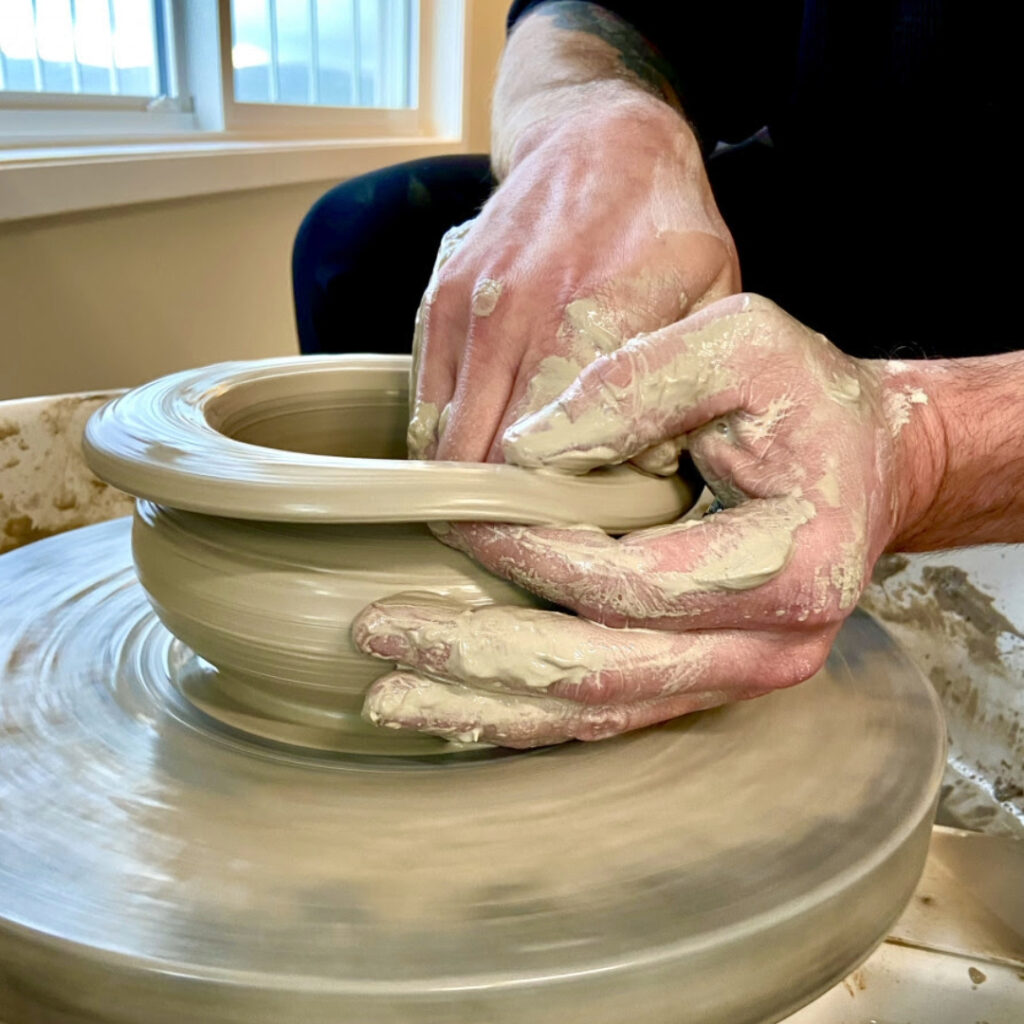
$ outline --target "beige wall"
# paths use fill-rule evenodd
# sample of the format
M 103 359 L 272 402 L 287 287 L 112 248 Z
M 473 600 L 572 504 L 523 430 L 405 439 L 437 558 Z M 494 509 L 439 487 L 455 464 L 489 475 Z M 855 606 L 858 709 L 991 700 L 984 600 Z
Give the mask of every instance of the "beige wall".
M 290 354 L 297 351 L 290 292 L 290 251 L 295 232 L 308 207 L 332 182 L 325 182 L 210 196 L 0 224 L 0 399 L 133 385 L 166 372 L 220 360 Z M 476 0 L 469 11 L 472 59 L 466 75 L 469 94 L 467 133 L 470 150 L 487 149 L 490 89 L 502 42 L 507 4 L 501 0 Z
M 128 386 L 170 371 L 214 361 L 295 353 L 296 345 L 290 298 L 289 257 L 294 232 L 311 202 L 328 186 L 324 184 L 251 191 L 63 216 L 0 225 L 0 350 L 5 355 L 0 373 L 0 398 Z
M 467 137 L 470 152 L 489 152 L 490 120 L 490 99 L 496 72 L 504 42 L 506 16 L 512 0 L 475 0 L 470 4 L 469 27 L 471 42 L 471 55 L 466 80 L 469 102 L 467 121 Z

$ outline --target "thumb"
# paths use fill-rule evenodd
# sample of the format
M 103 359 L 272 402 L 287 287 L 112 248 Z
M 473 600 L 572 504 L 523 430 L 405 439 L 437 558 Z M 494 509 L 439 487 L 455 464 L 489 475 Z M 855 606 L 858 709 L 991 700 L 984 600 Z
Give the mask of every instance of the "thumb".
M 742 406 L 741 387 L 756 371 L 757 349 L 770 350 L 764 343 L 765 313 L 777 307 L 759 296 L 737 295 L 716 302 L 691 317 L 652 333 L 639 335 L 616 351 L 593 362 L 555 401 L 509 426 L 502 439 L 506 462 L 533 468 L 545 467 L 582 474 L 597 466 L 623 462 L 664 441 L 678 437 Z M 739 372 L 735 355 L 743 353 L 743 372 Z

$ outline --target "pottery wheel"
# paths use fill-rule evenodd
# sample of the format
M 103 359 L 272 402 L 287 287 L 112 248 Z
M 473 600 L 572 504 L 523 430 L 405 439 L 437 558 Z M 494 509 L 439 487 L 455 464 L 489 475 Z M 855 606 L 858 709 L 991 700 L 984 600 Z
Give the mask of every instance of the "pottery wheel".
M 117 520 L 37 543 L 0 558 L 0 1013 L 5 1021 L 278 1024 L 410 1022 L 731 1022 L 774 1021 L 839 979 L 881 938 L 911 892 L 924 858 L 942 765 L 943 728 L 932 690 L 872 620 L 859 613 L 845 627 L 825 670 L 803 686 L 599 744 L 441 761 L 362 761 L 279 748 L 228 730 L 189 705 L 176 686 L 193 657 L 156 621 L 130 567 L 129 521 Z

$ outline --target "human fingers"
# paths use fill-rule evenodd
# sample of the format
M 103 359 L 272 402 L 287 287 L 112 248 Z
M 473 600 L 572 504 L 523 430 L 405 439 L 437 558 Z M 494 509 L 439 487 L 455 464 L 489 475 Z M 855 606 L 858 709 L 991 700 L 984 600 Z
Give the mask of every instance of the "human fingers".
M 597 741 L 726 702 L 722 694 L 696 693 L 632 704 L 586 705 L 560 698 L 543 696 L 521 696 L 483 691 L 464 686 L 442 682 L 410 671 L 395 671 L 375 681 L 364 699 L 363 717 L 372 724 L 388 728 L 409 729 L 462 743 L 485 742 L 512 748 L 524 749 L 556 744 L 570 740 Z
M 781 497 L 752 500 L 709 516 L 614 538 L 593 527 L 533 527 L 499 524 L 453 524 L 442 539 L 471 555 L 479 564 L 553 603 L 608 626 L 639 626 L 658 630 L 739 628 L 771 628 L 780 623 L 809 627 L 830 621 L 842 598 L 852 604 L 859 589 L 836 584 L 841 567 L 830 551 L 823 560 L 813 537 L 822 520 L 815 520 L 813 505 L 803 497 Z
M 377 601 L 364 610 L 353 625 L 353 641 L 366 653 L 438 679 L 493 693 L 553 696 L 589 705 L 628 704 L 694 693 L 717 693 L 725 700 L 791 685 L 816 672 L 827 652 L 827 644 L 818 636 L 794 640 L 771 633 L 739 629 L 680 633 L 641 629 L 614 629 L 563 613 L 539 609 L 496 605 L 474 607 L 438 595 L 410 592 Z
M 622 346 L 629 338 L 673 324 L 701 304 L 736 290 L 739 270 L 731 264 L 729 250 L 720 238 L 698 231 L 667 233 L 654 243 L 633 240 L 638 262 L 631 266 L 621 257 L 612 269 L 605 269 L 591 252 L 574 274 L 581 279 L 570 301 L 553 303 L 546 317 L 515 323 L 511 315 L 530 308 L 517 300 L 514 287 L 503 318 L 500 309 L 484 329 L 492 334 L 490 341 L 481 334 L 480 352 L 508 350 L 510 341 L 521 336 L 524 356 L 515 371 L 507 405 L 498 417 L 487 461 L 504 461 L 503 436 L 506 429 L 525 414 L 543 407 L 564 391 L 587 365 Z M 640 453 L 633 461 L 646 470 L 667 476 L 678 467 L 679 446 L 670 442 L 651 452 Z M 539 283 L 551 279 L 550 267 L 539 265 L 534 270 Z M 565 252 L 553 252 L 544 257 L 552 266 L 564 264 Z M 519 283 L 522 293 L 530 290 L 527 281 Z M 543 295 L 543 285 L 532 290 Z M 476 373 L 478 382 L 486 376 Z
M 474 303 L 448 419 L 437 450 L 439 458 L 481 461 L 504 461 L 501 438 L 506 427 L 528 411 L 541 408 L 566 389 L 591 361 L 618 348 L 628 337 L 675 322 L 687 302 L 682 273 L 675 267 L 655 264 L 633 271 L 624 268 L 614 277 L 595 285 L 588 279 L 595 271 L 582 254 L 553 251 L 550 246 L 539 246 L 529 259 L 520 253 L 514 266 L 493 269 L 494 277 L 483 282 L 492 285 L 500 298 L 482 310 Z M 569 284 L 554 279 L 548 264 L 558 264 Z
M 538 384 L 549 376 L 557 360 L 540 352 L 551 350 L 557 342 L 558 318 L 554 307 L 527 300 L 518 304 L 515 284 L 496 276 L 484 279 L 501 293 L 497 305 L 477 312 L 470 311 L 466 341 L 455 375 L 449 415 L 440 434 L 436 458 L 463 461 L 486 462 L 493 449 L 497 431 L 510 405 L 523 402 L 525 391 L 516 392 L 519 375 L 527 367 L 541 375 Z M 558 376 L 559 385 L 564 386 L 583 366 L 573 363 L 571 371 Z M 479 281 L 473 294 L 479 294 Z
M 739 295 L 720 300 L 682 321 L 651 334 L 636 337 L 616 351 L 592 363 L 556 401 L 510 426 L 503 439 L 505 457 L 509 462 L 533 468 L 544 467 L 582 473 L 598 466 L 624 461 L 669 440 L 677 438 L 727 413 L 745 409 L 761 364 L 770 362 L 774 353 L 809 332 L 772 303 L 757 296 Z
M 450 281 L 442 293 L 442 276 L 445 268 L 473 226 L 473 220 L 449 229 L 442 238 L 431 275 L 416 313 L 412 347 L 412 368 L 410 384 L 410 418 L 407 433 L 408 456 L 417 459 L 431 459 L 436 457 L 438 441 L 455 386 L 458 352 L 468 332 L 467 301 L 457 281 Z

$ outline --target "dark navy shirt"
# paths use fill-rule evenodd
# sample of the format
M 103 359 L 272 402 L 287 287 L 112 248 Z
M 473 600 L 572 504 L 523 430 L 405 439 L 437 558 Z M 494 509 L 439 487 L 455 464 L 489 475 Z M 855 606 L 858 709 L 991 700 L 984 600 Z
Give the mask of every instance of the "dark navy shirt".
M 712 182 L 740 248 L 746 286 L 764 291 L 857 354 L 978 354 L 1022 347 L 1020 332 L 1009 309 L 1016 291 L 1019 174 L 1011 158 L 1019 119 L 1013 6 L 965 0 L 683 0 L 605 0 L 599 4 L 635 26 L 670 66 L 669 78 L 707 154 L 719 143 L 737 143 L 766 127 L 773 145 L 772 161 L 744 157 L 759 176 L 754 186 L 737 188 L 735 169 L 712 173 Z M 509 26 L 544 0 L 516 0 L 509 13 Z M 768 206 L 784 212 L 773 224 Z
M 964 131 L 973 139 L 1012 124 L 1010 74 L 1018 64 L 1011 49 L 1015 28 L 1008 20 L 1013 5 L 949 0 L 803 0 L 604 0 L 599 5 L 631 23 L 664 58 L 673 71 L 673 83 L 706 148 L 718 141 L 737 142 L 764 126 L 772 126 L 778 144 L 819 145 L 857 133 L 915 141 L 936 130 Z M 509 27 L 544 0 L 515 0 L 508 17 Z

